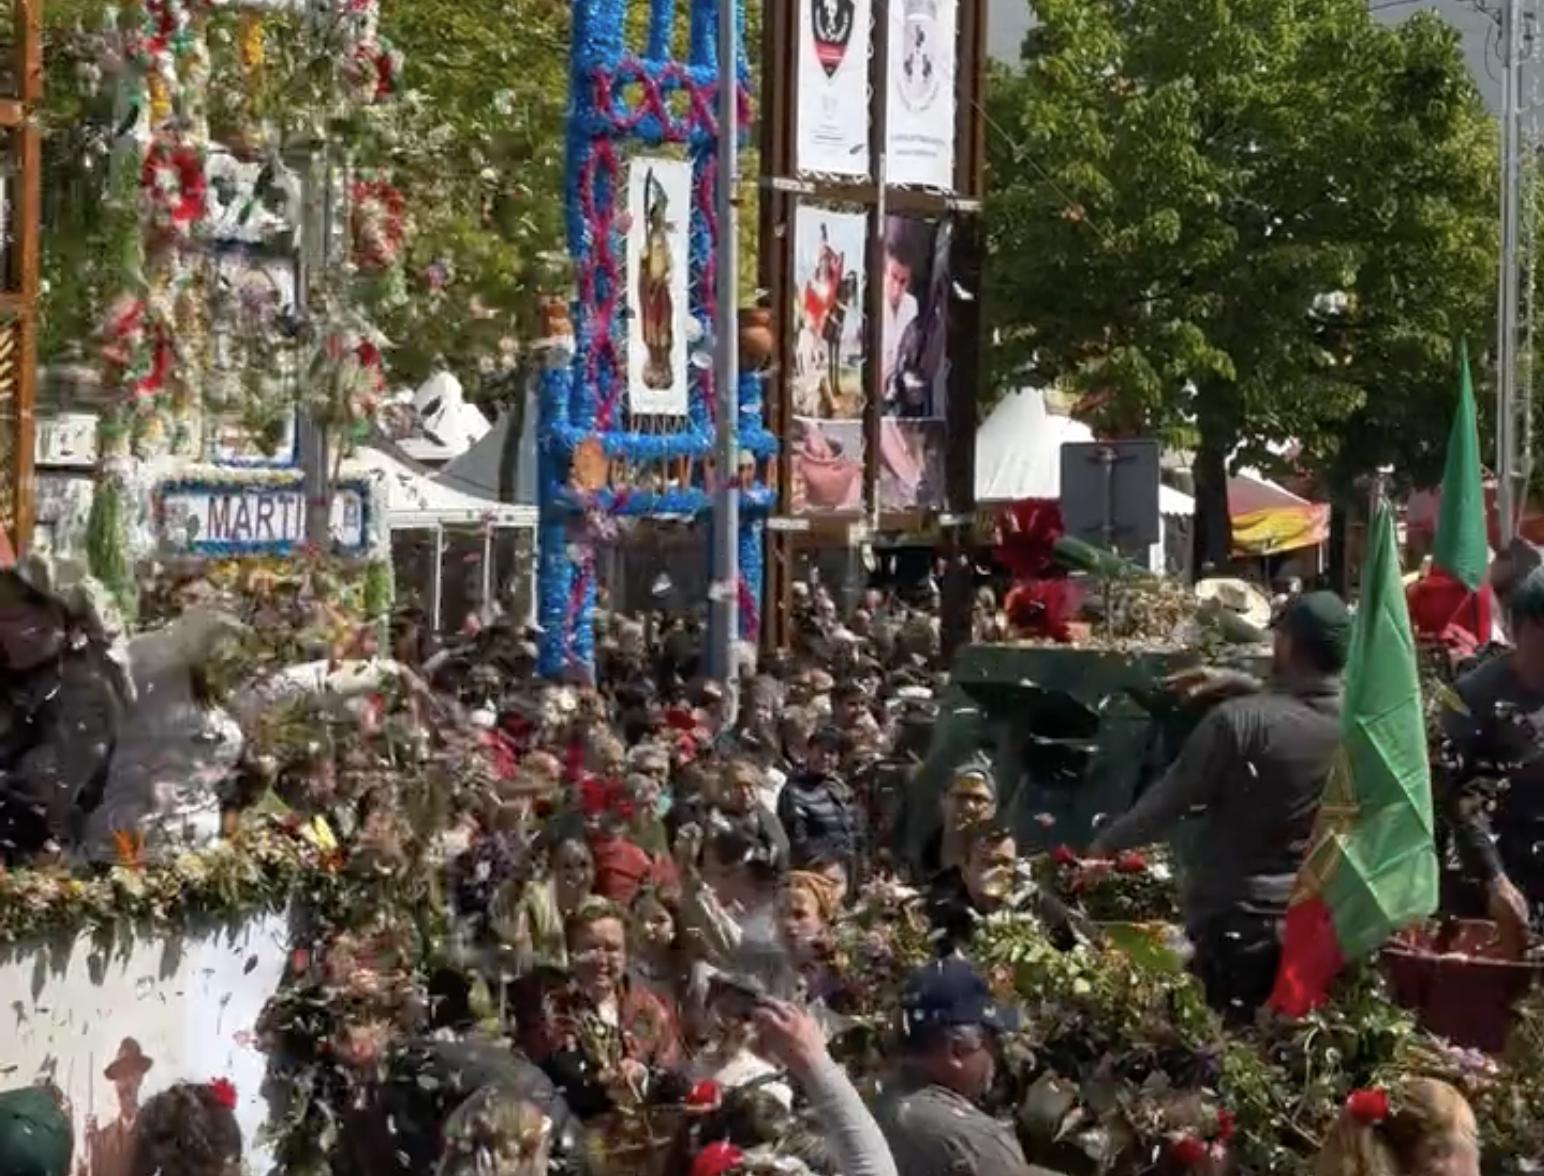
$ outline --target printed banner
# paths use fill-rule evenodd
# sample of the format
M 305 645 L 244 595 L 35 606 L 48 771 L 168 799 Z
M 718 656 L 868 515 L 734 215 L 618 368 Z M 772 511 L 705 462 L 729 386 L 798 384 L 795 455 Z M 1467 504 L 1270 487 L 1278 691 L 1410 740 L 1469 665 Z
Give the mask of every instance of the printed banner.
M 792 454 L 792 509 L 796 511 L 854 511 L 861 510 L 866 450 L 863 421 L 865 413 L 864 270 L 868 218 L 863 214 L 803 205 L 796 209 L 794 239 L 794 369 L 789 383 L 793 423 L 788 443 Z
M 688 316 L 689 242 L 692 172 L 689 162 L 639 156 L 630 162 L 627 211 L 628 404 L 632 414 L 683 417 L 688 413 Z
M 957 53 L 957 0 L 891 0 L 888 54 L 888 101 L 886 111 L 886 184 L 953 190 L 954 185 Z
M 949 309 L 952 286 L 950 258 L 952 224 L 890 215 L 886 220 L 881 371 L 883 388 L 879 498 L 883 510 L 945 507 L 944 459 L 946 454 L 950 359 L 948 353 Z
M 796 165 L 800 172 L 861 179 L 870 177 L 869 65 L 872 42 L 872 0 L 797 0 L 799 16 L 799 56 Z
M 153 1095 L 177 1083 L 228 1079 L 237 1090 L 236 1114 L 250 1171 L 264 1171 L 271 1159 L 259 1134 L 270 1113 L 262 1091 L 268 1063 L 256 1046 L 256 1023 L 265 1005 L 277 990 L 289 957 L 289 919 L 281 913 L 195 930 L 161 931 L 140 925 L 129 938 L 104 947 L 85 932 L 72 940 L 8 945 L 0 955 L 0 997 L 10 1017 L 6 1055 L 8 1089 L 50 1078 L 65 1094 L 74 1123 L 76 1176 L 130 1176 L 130 1143 L 139 1110 Z

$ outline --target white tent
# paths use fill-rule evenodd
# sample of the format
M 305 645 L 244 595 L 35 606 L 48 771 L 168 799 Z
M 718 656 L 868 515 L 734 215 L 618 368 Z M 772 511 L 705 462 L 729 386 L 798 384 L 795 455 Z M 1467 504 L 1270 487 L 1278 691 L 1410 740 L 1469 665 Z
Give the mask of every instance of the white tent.
M 368 477 L 379 489 L 373 500 L 383 516 L 382 525 L 389 532 L 430 532 L 429 541 L 419 543 L 428 553 L 428 609 L 437 627 L 442 623 L 446 596 L 445 571 L 447 528 L 459 532 L 465 542 L 467 528 L 479 528 L 482 551 L 475 571 L 481 583 L 476 592 L 485 607 L 493 598 L 495 583 L 495 555 L 494 532 L 502 530 L 532 530 L 537 525 L 538 511 L 534 505 L 505 503 L 467 493 L 436 481 L 404 459 L 378 448 L 363 446 L 343 465 L 340 477 Z M 521 574 L 534 577 L 534 559 Z M 421 585 L 425 572 L 416 578 Z M 411 535 L 403 538 L 411 545 Z
M 536 526 L 537 512 L 534 506 L 505 503 L 467 493 L 439 482 L 407 462 L 379 449 L 362 446 L 343 466 L 342 476 L 364 476 L 378 478 L 384 492 L 377 506 L 385 511 L 387 528 L 395 530 L 485 522 L 495 528 Z
M 978 429 L 975 459 L 975 496 L 978 504 L 987 505 L 1035 499 L 1060 499 L 1061 451 L 1064 444 L 1095 441 L 1093 431 L 1083 422 L 1048 411 L 1044 390 L 1027 388 L 1016 391 L 1001 400 Z M 1159 489 L 1160 516 L 1164 518 L 1192 518 L 1195 508 L 1194 498 L 1161 483 Z M 1154 544 L 1150 555 L 1153 571 L 1164 570 L 1164 543 Z

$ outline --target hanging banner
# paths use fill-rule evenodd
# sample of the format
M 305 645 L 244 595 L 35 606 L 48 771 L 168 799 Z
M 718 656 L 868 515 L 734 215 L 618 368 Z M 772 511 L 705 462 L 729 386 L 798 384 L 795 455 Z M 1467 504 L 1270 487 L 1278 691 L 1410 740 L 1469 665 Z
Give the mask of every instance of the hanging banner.
M 793 421 L 788 443 L 792 452 L 792 509 L 797 512 L 853 512 L 861 510 L 866 451 L 864 421 L 866 403 L 863 316 L 865 282 L 863 275 L 868 221 L 866 215 L 803 205 L 796 210 L 794 240 L 794 368 L 789 386 Z
M 950 190 L 954 189 L 958 0 L 892 0 L 890 7 L 885 177 L 887 184 Z
M 870 176 L 869 125 L 869 63 L 872 43 L 871 0 L 797 0 L 799 16 L 799 53 L 796 167 L 800 172 L 866 180 Z
M 688 413 L 688 319 L 689 237 L 692 172 L 688 162 L 659 158 L 637 157 L 630 163 L 627 211 L 628 402 L 631 414 L 682 417 Z
M 893 215 L 886 218 L 885 237 L 881 372 L 883 392 L 881 411 L 879 499 L 882 509 L 895 511 L 945 506 L 944 458 L 946 454 L 950 358 L 948 352 L 952 224 Z

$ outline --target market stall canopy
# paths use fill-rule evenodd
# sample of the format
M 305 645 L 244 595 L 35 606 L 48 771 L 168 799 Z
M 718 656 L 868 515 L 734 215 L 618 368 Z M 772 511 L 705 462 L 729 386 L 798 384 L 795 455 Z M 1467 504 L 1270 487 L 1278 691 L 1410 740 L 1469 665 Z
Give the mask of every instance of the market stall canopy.
M 396 530 L 485 522 L 497 527 L 533 528 L 537 521 L 537 510 L 532 506 L 506 503 L 466 493 L 438 482 L 420 470 L 382 450 L 362 446 L 343 466 L 343 476 L 376 475 L 382 479 L 387 525 Z
M 1243 469 L 1228 480 L 1228 502 L 1235 555 L 1256 557 L 1321 545 L 1329 537 L 1330 509 L 1328 504 L 1315 503 L 1296 495 L 1251 469 Z
M 1061 449 L 1064 444 L 1090 442 L 1096 439 L 1088 424 L 1047 410 L 1045 390 L 1024 388 L 1012 393 L 999 402 L 979 429 L 976 444 L 975 495 L 978 505 L 1035 500 L 1056 500 L 1060 499 Z M 1185 517 L 1194 515 L 1194 499 L 1171 487 L 1160 485 L 1160 510 L 1163 515 Z
M 517 439 L 511 436 L 516 427 L 517 414 L 506 409 L 490 431 L 466 452 L 433 475 L 433 481 L 459 492 L 496 500 L 510 498 L 515 503 L 534 507 L 537 500 L 537 473 L 536 412 L 524 412 L 524 425 Z

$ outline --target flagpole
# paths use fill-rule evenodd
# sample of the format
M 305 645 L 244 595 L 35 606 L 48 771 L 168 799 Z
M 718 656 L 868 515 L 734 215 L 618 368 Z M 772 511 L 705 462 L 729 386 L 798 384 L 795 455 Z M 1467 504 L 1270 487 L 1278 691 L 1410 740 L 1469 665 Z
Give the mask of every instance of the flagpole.
M 738 474 L 738 347 L 737 324 L 738 250 L 737 154 L 738 150 L 738 97 L 736 0 L 718 0 L 718 91 L 716 294 L 716 360 L 714 384 L 716 415 L 713 522 L 713 576 L 709 599 L 709 674 L 724 685 L 726 704 L 732 714 L 737 706 L 733 669 L 733 651 L 739 625 L 738 608 L 739 573 L 738 562 L 739 517 Z

